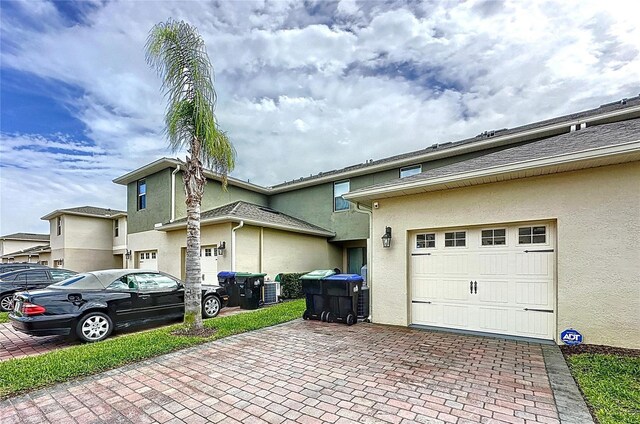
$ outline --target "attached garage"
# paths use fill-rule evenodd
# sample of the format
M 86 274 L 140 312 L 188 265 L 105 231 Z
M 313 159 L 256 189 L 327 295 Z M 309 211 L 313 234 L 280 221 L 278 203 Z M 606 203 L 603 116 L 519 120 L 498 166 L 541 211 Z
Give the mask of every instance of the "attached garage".
M 419 230 L 409 235 L 411 246 L 408 262 L 410 267 L 411 325 L 428 326 L 494 333 L 552 340 L 555 332 L 555 228 L 553 222 L 537 223 L 507 224 L 445 229 Z
M 352 202 L 372 208 L 372 256 L 369 267 L 372 322 L 384 324 L 478 332 L 562 342 L 560 334 L 566 329 L 575 329 L 583 335 L 585 343 L 640 349 L 638 326 L 640 297 L 640 118 L 626 121 L 597 125 L 502 150 L 442 167 L 430 169 L 413 176 L 356 190 L 343 196 Z M 389 227 L 392 235 L 390 246 L 385 248 L 380 239 Z

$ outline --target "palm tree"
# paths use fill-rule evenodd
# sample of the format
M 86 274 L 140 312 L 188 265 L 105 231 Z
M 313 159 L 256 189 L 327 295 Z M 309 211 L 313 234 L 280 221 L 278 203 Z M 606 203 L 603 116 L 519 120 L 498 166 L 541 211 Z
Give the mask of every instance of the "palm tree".
M 162 90 L 168 101 L 165 118 L 167 136 L 169 145 L 174 152 L 187 148 L 186 167 L 183 173 L 186 197 L 187 213 L 187 229 L 185 307 L 184 324 L 191 330 L 202 329 L 201 298 L 200 223 L 200 211 L 206 178 L 203 172 L 203 165 L 213 169 L 222 176 L 223 189 L 226 189 L 227 175 L 234 167 L 235 159 L 235 151 L 225 132 L 220 130 L 214 113 L 216 96 L 212 80 L 211 64 L 202 38 L 195 27 L 187 23 L 170 19 L 154 26 L 150 31 L 145 48 L 147 63 L 156 70 L 162 81 Z

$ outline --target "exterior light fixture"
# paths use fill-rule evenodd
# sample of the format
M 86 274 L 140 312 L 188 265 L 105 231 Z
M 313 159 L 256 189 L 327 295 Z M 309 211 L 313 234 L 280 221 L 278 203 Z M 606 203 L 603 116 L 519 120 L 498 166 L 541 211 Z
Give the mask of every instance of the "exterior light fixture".
M 392 233 L 392 228 L 387 226 L 385 229 L 385 233 L 382 237 L 383 248 L 389 248 L 391 243 Z
M 225 241 L 220 241 L 222 242 L 219 242 L 217 249 L 219 252 L 224 251 L 226 248 Z
M 131 258 L 131 250 L 126 250 L 125 256 L 126 260 L 130 260 Z

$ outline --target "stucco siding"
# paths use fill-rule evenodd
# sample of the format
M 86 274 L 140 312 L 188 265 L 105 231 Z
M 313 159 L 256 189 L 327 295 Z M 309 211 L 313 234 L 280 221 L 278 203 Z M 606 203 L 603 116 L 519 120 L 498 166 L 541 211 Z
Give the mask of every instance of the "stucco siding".
M 421 229 L 432 229 L 542 220 L 557 222 L 557 341 L 562 330 L 572 327 L 583 333 L 586 343 L 640 348 L 640 333 L 636 330 L 640 307 L 640 176 L 640 162 L 634 163 L 444 191 L 379 200 L 379 209 L 374 209 L 372 309 L 374 322 L 398 325 L 410 324 L 408 289 L 408 232 Z M 379 241 L 386 225 L 393 228 L 392 248 L 383 249 Z
M 86 248 L 94 250 L 103 250 L 108 251 L 111 255 L 113 247 L 113 219 L 95 218 L 71 215 L 64 215 L 64 249 L 81 249 Z
M 2 247 L 0 252 L 0 256 L 16 252 L 37 246 L 46 245 L 48 241 L 34 241 L 12 240 L 1 240 L 0 243 Z
M 128 230 L 129 234 L 145 231 L 153 230 L 156 223 L 163 223 L 168 221 L 171 217 L 171 169 L 165 169 L 161 171 L 145 177 L 147 194 L 146 199 L 146 208 L 141 210 L 137 210 L 137 181 L 132 182 L 127 185 L 127 200 Z
M 53 261 L 63 259 L 63 263 L 62 268 L 68 269 L 78 272 L 82 272 L 116 268 L 121 268 L 122 264 L 118 256 L 114 255 L 111 250 L 102 250 L 82 248 L 66 248 L 60 249 L 52 250 L 49 266 L 54 266 Z

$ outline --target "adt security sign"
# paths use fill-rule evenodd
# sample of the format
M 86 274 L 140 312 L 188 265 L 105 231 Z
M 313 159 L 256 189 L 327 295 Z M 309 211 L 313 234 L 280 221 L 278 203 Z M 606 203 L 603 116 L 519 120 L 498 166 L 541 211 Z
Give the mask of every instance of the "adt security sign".
M 565 329 L 561 334 L 561 339 L 565 344 L 570 345 L 578 345 L 582 343 L 583 339 L 583 335 L 576 330 L 572 329 Z

